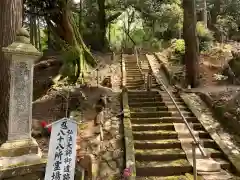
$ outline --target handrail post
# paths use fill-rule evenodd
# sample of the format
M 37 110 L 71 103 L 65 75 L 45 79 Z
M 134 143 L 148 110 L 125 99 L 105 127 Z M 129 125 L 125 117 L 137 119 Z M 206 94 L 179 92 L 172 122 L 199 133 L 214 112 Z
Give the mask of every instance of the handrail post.
M 85 171 L 86 170 L 82 169 L 82 175 L 81 180 L 84 180 L 85 178 Z
M 97 73 L 97 87 L 99 87 L 99 69 L 98 68 L 96 69 Z
M 197 169 L 196 165 L 197 167 L 196 156 L 196 151 L 197 143 L 193 141 L 192 144 L 192 151 L 193 165 L 193 170 L 194 180 L 197 180 Z
M 152 83 L 152 76 L 151 72 L 148 72 L 147 81 L 147 91 L 151 91 Z

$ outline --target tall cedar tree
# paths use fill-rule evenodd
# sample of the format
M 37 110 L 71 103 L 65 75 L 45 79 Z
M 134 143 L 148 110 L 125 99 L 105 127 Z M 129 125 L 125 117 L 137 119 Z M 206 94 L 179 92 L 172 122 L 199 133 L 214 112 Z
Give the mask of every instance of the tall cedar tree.
M 184 15 L 183 34 L 185 42 L 185 55 L 184 59 L 186 66 L 186 77 L 188 85 L 191 85 L 192 88 L 198 86 L 199 82 L 199 46 L 196 29 L 197 18 L 196 15 L 196 9 L 195 0 L 183 0 Z
M 2 47 L 5 47 L 9 45 L 14 41 L 16 36 L 16 32 L 22 25 L 22 0 L 1 0 L 0 3 L 0 65 L 0 90 L 1 94 L 0 99 L 0 140 L 4 142 L 7 138 L 8 128 L 9 103 L 9 93 L 10 77 L 10 73 L 9 69 L 10 65 L 10 61 L 4 57 L 4 55 L 2 51 Z

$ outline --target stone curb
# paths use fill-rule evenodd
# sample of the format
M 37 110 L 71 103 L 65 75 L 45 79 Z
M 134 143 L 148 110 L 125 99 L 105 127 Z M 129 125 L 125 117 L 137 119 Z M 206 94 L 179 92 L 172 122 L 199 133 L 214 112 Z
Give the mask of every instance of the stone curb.
M 121 63 L 122 77 L 121 79 L 122 83 L 121 81 L 122 88 L 125 88 L 126 84 L 126 76 L 125 63 L 124 57 L 121 57 Z
M 123 110 L 124 116 L 123 121 L 124 131 L 125 149 L 125 161 L 126 165 L 125 168 L 130 168 L 131 170 L 131 176 L 127 179 L 130 180 L 135 180 L 136 175 L 135 158 L 133 138 L 132 129 L 130 118 L 130 112 L 128 104 L 128 96 L 127 91 L 124 91 L 123 89 L 122 94 Z
M 240 135 L 239 129 L 240 125 L 240 121 L 239 123 L 238 121 L 233 119 L 234 118 L 228 118 L 224 116 L 224 111 L 222 107 L 217 107 L 219 108 L 214 107 L 214 104 L 212 104 L 213 101 L 211 97 L 205 93 L 201 92 L 197 92 L 196 94 L 200 97 L 202 101 L 206 103 L 207 106 L 213 110 L 213 115 L 220 121 L 224 124 L 226 123 L 226 118 L 228 123 L 227 126 L 233 129 L 236 134 Z
M 216 130 L 217 125 L 218 126 L 221 126 L 217 120 L 212 117 L 212 113 L 211 113 L 206 105 L 201 99 L 201 98 L 194 93 L 190 93 L 186 94 L 182 94 L 181 97 L 185 103 L 188 107 L 193 113 L 201 123 L 206 130 L 214 141 L 215 141 L 222 151 L 228 158 L 229 160 L 234 166 L 239 174 L 240 174 L 240 155 L 234 154 L 231 150 L 221 139 Z
M 129 168 L 131 171 L 131 176 L 127 178 L 129 179 L 127 180 L 135 180 L 136 178 L 136 173 L 135 158 L 135 154 L 133 138 L 131 123 L 130 118 L 130 111 L 128 103 L 128 97 L 127 88 L 125 87 L 126 83 L 126 79 L 125 62 L 123 56 L 122 59 L 121 63 L 122 67 L 122 100 L 123 116 L 124 114 L 123 120 L 124 134 L 125 152 L 125 168 Z
M 154 55 L 154 56 L 158 61 L 161 65 L 161 67 L 166 75 L 167 78 L 170 84 L 171 84 L 171 80 L 172 74 L 173 74 L 169 68 L 167 68 L 167 67 L 160 58 L 157 54 L 157 53 L 152 54 Z

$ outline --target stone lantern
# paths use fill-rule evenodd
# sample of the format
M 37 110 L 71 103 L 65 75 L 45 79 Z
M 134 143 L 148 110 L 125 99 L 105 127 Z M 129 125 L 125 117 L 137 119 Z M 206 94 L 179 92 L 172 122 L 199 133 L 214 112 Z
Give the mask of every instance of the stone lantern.
M 16 41 L 7 47 L 2 49 L 5 55 L 10 61 L 10 74 L 11 78 L 10 85 L 9 113 L 8 137 L 7 142 L 3 144 L 0 148 L 0 166 L 6 166 L 5 162 L 10 163 L 12 162 L 19 163 L 23 160 L 26 161 L 26 159 L 35 159 L 41 155 L 37 142 L 31 137 L 32 117 L 32 107 L 33 85 L 33 76 L 34 62 L 39 59 L 42 55 L 30 42 L 29 38 L 29 34 L 26 30 L 22 28 L 17 33 Z M 26 158 L 17 158 L 22 156 L 26 156 Z

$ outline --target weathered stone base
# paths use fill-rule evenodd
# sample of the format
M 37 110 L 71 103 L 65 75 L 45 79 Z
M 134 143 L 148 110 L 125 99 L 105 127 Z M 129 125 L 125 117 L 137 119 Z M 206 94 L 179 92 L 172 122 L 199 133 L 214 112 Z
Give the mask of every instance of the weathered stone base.
M 33 139 L 18 140 L 14 141 L 8 141 L 1 146 L 0 149 L 0 157 L 15 157 L 24 155 L 29 154 L 39 154 L 40 152 L 40 150 L 37 143 L 35 139 L 31 138 Z
M 0 147 L 0 179 L 13 180 L 17 177 L 21 177 L 26 179 L 39 180 L 39 176 L 35 175 L 41 170 L 44 175 L 46 160 L 41 159 L 42 155 L 42 154 L 35 139 L 24 139 L 26 140 L 8 141 Z M 36 177 L 35 179 L 32 177 Z
M 44 179 L 46 160 L 44 159 L 38 159 L 40 160 L 33 161 L 25 164 L 11 165 L 8 166 L 0 169 L 0 179 L 3 180 L 42 180 Z

